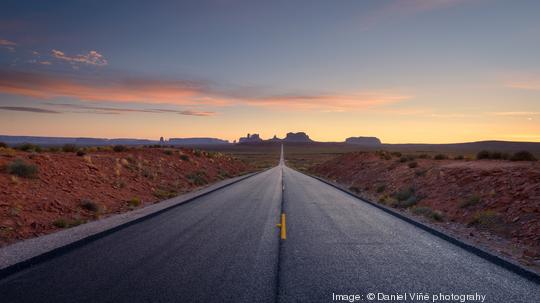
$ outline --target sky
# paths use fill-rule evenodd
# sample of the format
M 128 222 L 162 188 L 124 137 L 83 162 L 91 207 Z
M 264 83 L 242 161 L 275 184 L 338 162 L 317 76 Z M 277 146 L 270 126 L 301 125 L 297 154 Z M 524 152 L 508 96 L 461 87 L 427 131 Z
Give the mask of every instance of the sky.
M 263 138 L 284 137 L 287 132 L 304 131 L 317 141 L 341 141 L 350 136 L 377 136 L 385 143 L 447 143 L 485 140 L 540 141 L 540 0 L 431 0 L 241 1 L 237 0 L 157 1 L 47 1 L 3 0 L 0 4 L 0 134 L 11 135 L 124 138 L 216 137 L 232 141 L 248 133 L 259 133 Z

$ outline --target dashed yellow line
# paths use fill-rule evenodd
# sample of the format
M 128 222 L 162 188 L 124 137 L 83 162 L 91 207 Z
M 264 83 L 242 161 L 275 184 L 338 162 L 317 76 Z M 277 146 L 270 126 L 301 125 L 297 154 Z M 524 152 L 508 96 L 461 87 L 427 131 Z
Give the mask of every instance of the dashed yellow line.
M 281 223 L 277 224 L 277 228 L 278 226 L 281 230 L 280 234 L 280 238 L 283 240 L 286 240 L 286 217 L 285 213 L 282 213 L 281 216 Z

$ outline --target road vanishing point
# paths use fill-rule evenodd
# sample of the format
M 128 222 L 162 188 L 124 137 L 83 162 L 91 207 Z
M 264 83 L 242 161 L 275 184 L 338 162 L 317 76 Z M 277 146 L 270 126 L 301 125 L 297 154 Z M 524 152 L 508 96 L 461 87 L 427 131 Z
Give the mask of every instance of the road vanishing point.
M 16 272 L 0 280 L 0 302 L 285 302 L 335 302 L 336 295 L 359 295 L 363 302 L 369 301 L 367 295 L 418 293 L 433 295 L 442 293 L 459 295 L 476 294 L 485 295 L 485 302 L 540 302 L 540 288 L 538 284 L 484 259 L 331 186 L 284 165 L 283 148 L 279 165 L 263 172 L 91 241 Z M 282 240 L 281 222 L 282 214 L 286 214 L 286 240 Z

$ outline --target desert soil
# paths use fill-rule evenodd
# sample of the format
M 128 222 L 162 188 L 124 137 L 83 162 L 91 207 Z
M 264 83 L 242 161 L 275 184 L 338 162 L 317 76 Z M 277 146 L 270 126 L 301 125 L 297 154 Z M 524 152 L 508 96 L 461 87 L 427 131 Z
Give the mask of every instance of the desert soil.
M 3 148 L 0 152 L 0 247 L 17 241 L 42 235 L 112 214 L 124 212 L 182 194 L 216 181 L 246 173 L 252 169 L 248 164 L 218 152 L 205 152 L 187 149 L 135 148 L 120 152 L 109 150 L 95 151 L 79 156 L 74 153 L 54 152 L 32 153 Z M 10 173 L 9 165 L 21 158 L 25 163 L 35 165 L 37 172 L 35 176 L 23 177 Z

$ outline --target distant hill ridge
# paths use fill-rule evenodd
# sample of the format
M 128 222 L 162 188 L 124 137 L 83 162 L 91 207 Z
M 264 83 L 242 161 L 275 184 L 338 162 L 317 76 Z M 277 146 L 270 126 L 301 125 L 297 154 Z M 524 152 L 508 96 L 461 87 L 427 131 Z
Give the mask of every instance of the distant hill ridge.
M 436 144 L 424 143 L 390 144 L 386 143 L 381 143 L 381 140 L 375 137 L 349 137 L 343 142 L 321 142 L 313 141 L 305 132 L 288 132 L 285 138 L 281 139 L 276 136 L 267 140 L 262 139 L 258 134 L 248 134 L 248 136 L 240 138 L 239 143 L 243 144 L 272 143 L 278 143 L 282 142 L 287 143 L 301 144 L 330 145 L 335 144 L 353 147 L 356 146 L 371 149 L 390 149 L 404 151 L 449 150 L 449 151 L 472 152 L 484 150 L 507 152 L 513 152 L 523 150 L 540 153 L 540 142 L 522 142 L 490 140 L 473 142 Z M 28 143 L 45 146 L 57 146 L 67 144 L 73 144 L 83 146 L 128 145 L 138 146 L 159 144 L 166 145 L 186 146 L 205 145 L 231 145 L 229 141 L 216 138 L 207 137 L 187 138 L 172 138 L 169 140 L 157 140 L 122 138 L 108 139 L 104 138 L 70 137 L 15 136 L 0 135 L 0 141 L 11 146 L 20 145 L 24 143 Z

